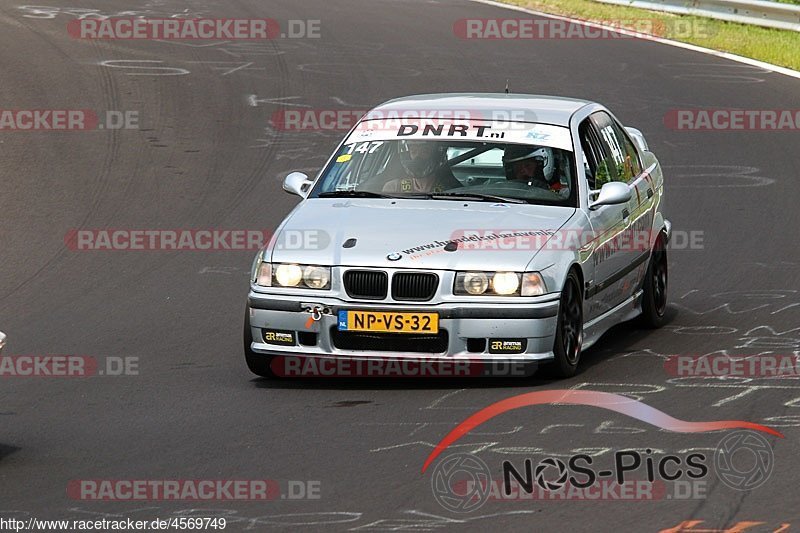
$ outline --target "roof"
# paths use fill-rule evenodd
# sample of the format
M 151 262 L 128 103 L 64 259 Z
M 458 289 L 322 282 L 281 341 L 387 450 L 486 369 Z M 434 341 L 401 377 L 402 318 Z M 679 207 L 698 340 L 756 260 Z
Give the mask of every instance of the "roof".
M 437 118 L 477 118 L 488 120 L 523 122 L 532 122 L 564 126 L 569 126 L 570 117 L 578 110 L 593 103 L 589 101 L 555 96 L 494 93 L 442 93 L 407 96 L 388 101 L 372 109 L 364 119 L 382 119 L 398 114 L 402 117 L 413 118 L 419 116 Z

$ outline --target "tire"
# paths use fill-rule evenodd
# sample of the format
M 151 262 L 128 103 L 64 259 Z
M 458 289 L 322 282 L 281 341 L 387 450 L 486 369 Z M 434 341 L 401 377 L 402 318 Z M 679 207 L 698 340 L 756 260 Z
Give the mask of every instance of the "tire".
M 576 373 L 580 359 L 583 336 L 583 301 L 580 281 L 576 272 L 571 270 L 565 282 L 560 301 L 554 347 L 554 361 L 546 367 L 549 374 L 557 378 L 567 378 L 572 376 Z
M 667 305 L 668 273 L 667 253 L 665 245 L 665 236 L 660 234 L 654 246 L 643 283 L 642 312 L 639 322 L 643 327 L 651 329 L 661 328 L 666 322 L 665 316 Z
M 244 320 L 243 337 L 243 343 L 245 359 L 247 365 L 250 371 L 254 374 L 264 378 L 274 378 L 276 377 L 270 366 L 274 356 L 271 356 L 257 353 L 251 350 L 251 343 L 253 342 L 252 331 L 250 326 L 248 309 L 246 309 Z

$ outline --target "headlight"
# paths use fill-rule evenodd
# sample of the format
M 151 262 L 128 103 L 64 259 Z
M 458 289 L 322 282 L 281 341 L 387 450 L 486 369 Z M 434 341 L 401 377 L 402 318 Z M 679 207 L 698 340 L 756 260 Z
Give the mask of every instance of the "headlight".
M 492 287 L 495 293 L 499 295 L 511 295 L 517 292 L 519 285 L 519 274 L 512 272 L 496 272 L 492 278 Z
M 256 284 L 262 286 L 268 287 L 272 285 L 272 265 L 269 263 L 261 263 L 258 269 L 256 276 Z
M 488 276 L 482 272 L 468 272 L 463 274 L 463 287 L 466 292 L 472 295 L 479 295 L 485 293 L 489 286 Z
M 260 250 L 256 255 L 252 264 L 251 269 L 251 274 L 250 278 L 251 282 L 256 283 L 259 278 L 259 272 L 261 267 L 263 256 L 264 251 Z
M 303 272 L 303 281 L 309 288 L 318 289 L 323 289 L 328 287 L 330 282 L 330 269 L 325 267 L 315 266 L 306 266 Z
M 298 265 L 294 264 L 279 264 L 275 269 L 275 279 L 280 286 L 287 287 L 296 287 L 302 280 L 303 269 Z
M 260 286 L 267 287 L 273 286 L 280 287 L 289 287 L 317 289 L 319 290 L 330 289 L 331 271 L 330 267 L 326 267 L 313 265 L 283 264 L 260 263 L 254 275 L 255 283 Z
M 543 280 L 540 274 L 536 272 L 531 272 L 529 273 L 523 273 L 522 291 L 521 292 L 522 296 L 538 296 L 546 293 L 546 288 Z
M 537 296 L 546 293 L 545 285 L 539 273 L 533 272 L 526 273 L 510 272 L 471 272 L 457 272 L 453 292 L 456 295 L 514 296 Z

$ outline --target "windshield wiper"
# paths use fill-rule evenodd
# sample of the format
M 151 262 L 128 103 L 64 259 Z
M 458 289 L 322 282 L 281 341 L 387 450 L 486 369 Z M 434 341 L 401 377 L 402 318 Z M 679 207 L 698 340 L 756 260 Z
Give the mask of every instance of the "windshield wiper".
M 473 199 L 474 200 L 500 202 L 523 204 L 528 203 L 526 200 L 518 198 L 510 198 L 501 196 L 476 193 L 431 193 L 428 197 L 432 199 L 455 200 Z
M 368 198 L 395 198 L 394 196 L 363 190 L 343 190 L 339 191 L 335 191 L 321 192 L 318 196 L 322 198 L 339 197 Z

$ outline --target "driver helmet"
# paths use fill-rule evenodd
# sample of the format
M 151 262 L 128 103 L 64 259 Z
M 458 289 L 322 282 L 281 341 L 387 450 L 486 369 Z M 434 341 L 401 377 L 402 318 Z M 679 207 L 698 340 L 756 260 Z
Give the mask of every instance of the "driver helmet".
M 424 178 L 431 175 L 444 163 L 446 156 L 446 150 L 434 141 L 405 141 L 405 151 L 401 152 L 400 162 L 409 175 L 415 178 Z
M 515 145 L 506 148 L 503 158 L 504 169 L 507 179 L 514 179 L 513 168 L 517 162 L 529 159 L 537 159 L 541 164 L 544 177 L 548 182 L 552 181 L 555 171 L 556 164 L 554 154 L 552 149 L 548 147 L 538 147 Z

